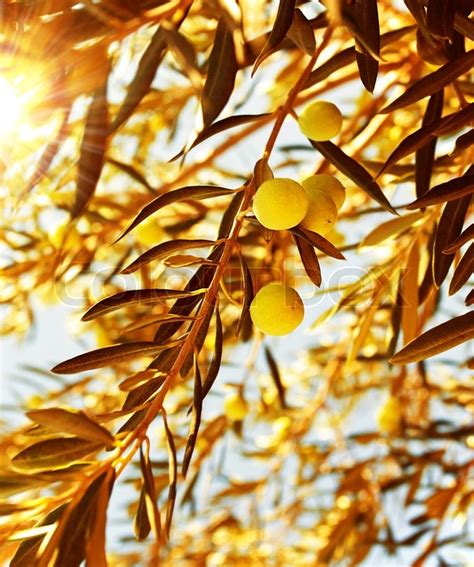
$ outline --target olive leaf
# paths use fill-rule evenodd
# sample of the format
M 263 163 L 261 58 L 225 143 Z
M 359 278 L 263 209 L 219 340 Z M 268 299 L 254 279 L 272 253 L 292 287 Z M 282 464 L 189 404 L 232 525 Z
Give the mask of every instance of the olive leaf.
M 453 61 L 447 63 L 437 70 L 420 79 L 410 86 L 403 94 L 390 104 L 379 111 L 381 113 L 389 113 L 414 103 L 421 99 L 438 91 L 452 82 L 460 76 L 471 70 L 474 65 L 474 50 L 466 52 L 463 56 L 457 58 Z
M 60 439 L 51 439 L 39 442 L 30 446 L 16 454 L 12 459 L 12 464 L 15 469 L 22 472 L 46 471 L 64 468 L 72 464 L 97 451 L 104 446 L 104 443 L 96 443 L 76 438 L 62 438 Z
M 154 342 L 137 342 L 121 344 L 94 350 L 71 358 L 53 367 L 52 372 L 59 374 L 71 374 L 104 367 L 119 363 L 142 356 L 153 356 L 164 349 L 171 348 L 176 345 L 176 340 L 170 343 L 160 345 Z
M 233 34 L 224 17 L 219 20 L 217 28 L 213 47 L 209 58 L 208 67 L 208 74 L 203 88 L 201 100 L 204 128 L 210 125 L 220 113 L 227 103 L 234 89 L 235 80 L 238 69 L 238 64 L 236 59 Z
M 469 340 L 474 339 L 474 312 L 470 312 L 463 315 L 458 316 L 431 329 L 413 340 L 391 358 L 390 362 L 393 364 L 406 364 L 426 359 L 455 347 Z
M 73 411 L 60 408 L 48 408 L 50 409 L 32 410 L 25 413 L 29 418 L 39 424 L 51 430 L 77 436 L 90 441 L 102 443 L 108 446 L 113 446 L 115 440 L 108 430 L 97 423 L 81 411 Z

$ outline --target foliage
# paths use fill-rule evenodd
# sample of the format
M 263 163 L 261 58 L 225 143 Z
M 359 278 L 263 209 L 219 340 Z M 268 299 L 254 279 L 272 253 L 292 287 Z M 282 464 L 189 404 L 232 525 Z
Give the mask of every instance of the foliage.
M 465 349 L 474 336 L 473 291 L 467 289 L 473 269 L 472 225 L 467 222 L 474 185 L 472 120 L 472 0 L 324 0 L 271 2 L 267 0 L 85 0 L 9 0 L 1 3 L 1 72 L 18 92 L 24 118 L 0 142 L 3 208 L 10 218 L 2 225 L 4 334 L 25 335 L 33 328 L 39 302 L 62 302 L 84 321 L 77 335 L 96 334 L 96 348 L 65 361 L 58 345 L 53 374 L 45 371 L 46 360 L 22 370 L 26 381 L 35 380 L 35 395 L 21 404 L 30 421 L 8 428 L 1 439 L 1 558 L 14 566 L 137 564 L 202 565 L 359 565 L 391 555 L 413 565 L 457 563 L 469 544 L 469 508 L 473 493 L 472 360 Z M 251 211 L 254 191 L 274 175 L 300 180 L 315 174 L 335 174 L 348 192 L 335 229 L 324 236 L 299 227 L 273 232 L 261 226 Z M 253 328 L 248 309 L 256 292 L 272 280 L 300 289 L 306 305 L 306 330 L 283 339 L 269 339 Z M 297 129 L 298 112 L 309 102 L 322 99 L 337 103 L 344 115 L 343 131 L 333 141 L 308 141 Z M 120 545 L 116 522 L 128 513 L 130 517 Z

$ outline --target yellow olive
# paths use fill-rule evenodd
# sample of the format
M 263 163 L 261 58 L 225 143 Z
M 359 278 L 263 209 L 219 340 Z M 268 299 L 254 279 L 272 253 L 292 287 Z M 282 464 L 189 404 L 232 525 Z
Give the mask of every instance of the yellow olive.
M 342 127 L 343 117 L 338 107 L 333 103 L 326 101 L 314 101 L 306 106 L 298 118 L 298 122 L 301 132 L 310 139 L 316 141 L 326 141 L 337 136 Z
M 291 287 L 277 283 L 272 283 L 261 288 L 255 296 L 250 307 L 250 313 L 252 321 L 257 328 L 264 333 L 277 336 L 289 334 L 300 325 L 304 317 L 304 305 L 297 291 Z
M 345 189 L 341 182 L 335 176 L 324 174 L 317 174 L 305 179 L 302 183 L 302 185 L 307 192 L 310 193 L 318 190 L 328 195 L 333 200 L 336 205 L 337 210 L 340 210 L 345 200 Z
M 299 224 L 306 214 L 308 207 L 308 198 L 305 191 L 301 185 L 291 179 L 283 178 L 276 178 L 265 181 L 258 189 L 254 198 L 253 207 L 254 214 L 260 223 L 265 227 L 272 230 L 282 230 L 291 228 Z
M 337 218 L 337 208 L 335 202 L 325 193 L 311 187 L 306 189 L 309 200 L 309 206 L 308 211 L 301 224 L 302 227 L 314 232 L 324 235 L 334 228 Z

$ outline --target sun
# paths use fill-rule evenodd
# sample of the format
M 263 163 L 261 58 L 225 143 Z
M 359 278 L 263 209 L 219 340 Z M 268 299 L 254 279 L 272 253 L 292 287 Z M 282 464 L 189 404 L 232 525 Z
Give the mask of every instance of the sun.
M 0 76 L 0 136 L 4 137 L 5 136 L 12 133 L 20 121 L 22 113 L 22 101 L 20 95 L 12 84 L 6 79 Z

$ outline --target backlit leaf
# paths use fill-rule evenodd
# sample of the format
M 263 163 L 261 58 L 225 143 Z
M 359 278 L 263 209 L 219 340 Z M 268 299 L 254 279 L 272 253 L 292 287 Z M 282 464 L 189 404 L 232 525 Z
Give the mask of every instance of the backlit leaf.
M 72 217 L 79 217 L 85 209 L 90 199 L 94 193 L 101 174 L 104 162 L 108 133 L 108 115 L 107 92 L 107 82 L 102 88 L 98 88 L 89 107 L 84 134 L 81 145 L 80 154 L 78 165 L 78 176 L 74 203 L 71 212 Z
M 227 195 L 233 195 L 235 191 L 215 186 L 189 186 L 164 193 L 146 205 L 127 228 L 118 238 L 117 242 L 147 218 L 162 208 L 166 206 L 180 201 L 196 199 L 200 200 Z
M 202 380 L 198 362 L 198 357 L 196 352 L 194 367 L 194 397 L 191 422 L 185 449 L 182 466 L 182 473 L 185 478 L 192 458 L 197 438 L 201 420 L 203 395 L 202 386 Z
M 474 194 L 474 174 L 467 174 L 436 186 L 423 196 L 407 206 L 408 209 L 414 209 L 434 205 L 459 199 Z
M 339 70 L 349 65 L 355 61 L 356 57 L 356 50 L 354 46 L 343 50 L 337 53 L 310 73 L 308 78 L 304 85 L 304 90 L 326 79 Z M 381 47 L 384 47 L 400 39 L 405 35 L 411 32 L 415 29 L 415 26 L 408 26 L 383 34 L 380 38 Z
M 300 227 L 297 227 L 290 230 L 294 233 L 294 234 L 305 240 L 313 246 L 321 250 L 325 254 L 336 259 L 345 260 L 344 255 L 329 241 L 326 238 L 319 234 Z
M 474 118 L 474 102 L 460 110 L 425 126 L 414 132 L 405 138 L 392 152 L 377 175 L 378 178 L 386 171 L 403 158 L 411 154 L 431 141 L 434 137 L 443 135 L 464 127 L 466 123 Z
M 418 337 L 412 341 L 396 354 L 390 361 L 393 364 L 406 364 L 420 361 L 446 351 L 474 338 L 474 312 L 471 311 L 463 315 L 456 317 L 433 328 Z
M 242 309 L 237 326 L 236 334 L 239 335 L 242 328 L 243 323 L 249 312 L 250 306 L 254 297 L 254 289 L 252 277 L 251 273 L 246 260 L 243 254 L 239 254 L 239 258 L 241 269 L 242 278 L 242 282 L 243 300 Z
M 95 350 L 76 356 L 57 365 L 51 371 L 58 374 L 71 374 L 104 367 L 109 366 L 136 358 L 146 356 L 150 357 L 155 355 L 162 350 L 174 346 L 176 342 L 166 345 L 162 345 L 152 342 L 135 342 L 116 345 Z
M 166 533 L 168 538 L 169 538 L 173 515 L 176 498 L 176 493 L 178 474 L 177 455 L 174 441 L 172 433 L 167 422 L 166 413 L 162 410 L 162 415 L 164 422 L 167 443 L 169 464 L 168 463 L 169 471 L 169 489 L 167 502 L 166 519 Z
M 209 126 L 220 113 L 227 103 L 233 91 L 236 76 L 238 69 L 238 64 L 236 59 L 234 43 L 232 31 L 226 22 L 225 18 L 221 18 L 218 23 L 213 47 L 208 62 L 208 74 L 203 89 L 201 102 L 202 106 L 203 120 L 204 127 Z
M 267 113 L 262 113 L 260 114 L 253 114 L 237 115 L 228 117 L 213 123 L 200 132 L 190 146 L 183 149 L 170 160 L 170 162 L 175 161 L 185 153 L 189 151 L 204 141 L 220 133 L 239 126 L 258 121 L 271 115 Z
M 416 194 L 418 198 L 424 194 L 429 190 L 436 148 L 437 138 L 433 137 L 429 142 L 419 149 L 416 153 L 415 163 L 416 181 Z M 443 107 L 444 95 L 444 91 L 442 90 L 430 97 L 422 122 L 422 128 L 428 126 L 441 118 Z
M 210 240 L 174 239 L 175 240 L 166 241 L 151 248 L 141 255 L 133 262 L 123 269 L 121 273 L 128 274 L 135 272 L 143 266 L 155 260 L 160 260 L 167 257 L 180 250 L 193 249 L 203 247 L 207 247 L 215 244 L 215 242 Z
M 307 275 L 314 284 L 319 287 L 321 284 L 322 279 L 320 265 L 313 247 L 305 240 L 295 235 L 293 236 L 298 249 L 300 257 Z
M 453 253 L 457 251 L 461 247 L 469 241 L 474 239 L 474 223 L 471 223 L 458 237 L 443 250 L 443 253 Z
M 427 29 L 433 34 L 439 37 L 446 38 L 452 38 L 453 33 L 454 19 L 456 11 L 456 3 L 451 0 L 428 0 L 426 16 L 427 24 Z
M 51 430 L 73 435 L 91 441 L 102 443 L 108 446 L 114 446 L 114 438 L 109 431 L 88 417 L 84 412 L 67 410 L 60 408 L 48 408 L 50 409 L 31 410 L 25 413 L 30 419 Z
M 95 505 L 93 512 L 86 544 L 86 563 L 87 567 L 107 567 L 106 546 L 106 538 L 107 510 L 115 478 L 115 471 L 111 468 L 107 474 L 97 493 Z
M 380 113 L 389 113 L 414 103 L 421 99 L 434 93 L 446 86 L 465 73 L 471 70 L 474 65 L 474 49 L 447 63 L 437 70 L 420 79 L 413 84 L 398 98 L 380 111 Z
M 449 296 L 454 294 L 461 289 L 464 284 L 469 280 L 474 271 L 474 244 L 471 244 L 468 249 L 464 254 L 459 263 L 456 267 L 450 284 L 449 291 Z
M 172 299 L 182 298 L 197 295 L 201 295 L 206 290 L 198 290 L 192 291 L 151 288 L 152 289 L 142 289 L 119 292 L 100 301 L 90 308 L 82 317 L 82 321 L 89 321 L 114 311 L 133 304 L 149 305 Z
M 138 105 L 144 97 L 150 91 L 151 85 L 168 46 L 165 34 L 162 29 L 158 27 L 149 43 L 140 60 L 137 72 L 128 88 L 126 97 L 113 121 L 110 129 L 113 133 L 123 125 L 133 113 Z
M 446 277 L 455 256 L 454 254 L 446 254 L 442 251 L 460 235 L 471 198 L 469 195 L 459 199 L 448 202 L 445 206 L 438 225 L 433 250 L 433 277 L 435 285 L 439 288 Z
M 371 45 L 373 45 L 378 55 L 380 51 L 380 38 L 377 0 L 356 0 L 354 6 L 354 15 L 365 37 L 369 39 Z M 373 92 L 377 78 L 379 62 L 356 40 L 356 59 L 361 79 L 365 87 L 369 92 Z
M 417 212 L 415 213 L 411 213 L 401 217 L 387 221 L 381 224 L 374 229 L 364 238 L 360 244 L 361 248 L 365 246 L 374 246 L 408 229 L 424 217 L 427 213 L 423 212 Z
M 359 186 L 385 209 L 393 214 L 397 214 L 383 193 L 379 186 L 368 172 L 356 161 L 345 153 L 337 146 L 330 141 L 322 142 L 311 141 L 311 144 L 329 161 L 334 164 L 336 168 L 353 181 Z
M 264 46 L 255 63 L 252 70 L 252 77 L 260 65 L 280 42 L 284 39 L 292 23 L 295 8 L 296 0 L 280 0 L 275 22 L 267 41 Z
M 270 370 L 271 376 L 278 393 L 278 396 L 281 408 L 284 409 L 287 407 L 286 400 L 286 391 L 281 379 L 280 371 L 279 370 L 278 365 L 268 345 L 265 345 L 264 351 L 266 360 Z
M 220 368 L 222 359 L 223 347 L 223 331 L 222 322 L 218 304 L 215 311 L 215 333 L 214 354 L 208 369 L 208 371 L 204 380 L 202 388 L 202 400 L 206 397 L 213 385 L 218 375 Z
M 59 541 L 57 554 L 54 564 L 60 567 L 79 567 L 86 556 L 86 544 L 87 536 L 90 531 L 92 516 L 96 503 L 97 496 L 108 475 L 108 470 L 93 480 L 80 500 L 75 506 L 72 512 L 60 526 L 64 535 Z
M 12 464 L 16 470 L 28 472 L 53 470 L 66 467 L 97 451 L 105 445 L 102 443 L 95 443 L 81 439 L 73 438 L 65 438 L 61 439 L 51 439 L 39 442 L 21 451 L 12 458 Z
M 310 23 L 301 10 L 295 9 L 290 27 L 287 32 L 287 36 L 301 49 L 309 55 L 313 54 L 316 48 L 316 44 L 315 40 L 314 31 Z

